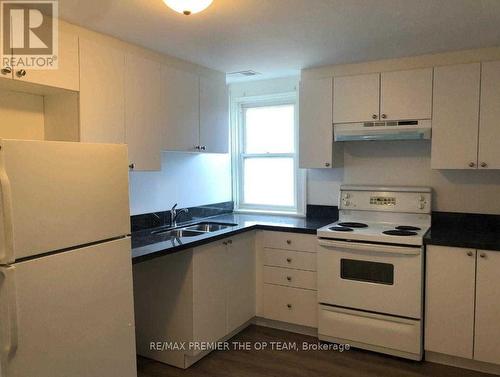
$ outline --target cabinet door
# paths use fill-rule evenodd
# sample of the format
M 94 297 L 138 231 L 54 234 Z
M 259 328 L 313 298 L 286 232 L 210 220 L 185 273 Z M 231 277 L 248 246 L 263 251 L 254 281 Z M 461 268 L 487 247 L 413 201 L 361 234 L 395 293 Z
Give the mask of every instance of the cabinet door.
M 255 275 L 256 274 L 255 267 L 256 262 L 254 242 L 254 233 L 247 233 L 230 239 L 227 250 L 227 272 L 226 276 L 227 298 L 227 329 L 226 333 L 230 333 L 254 317 L 256 312 L 255 305 L 255 292 L 256 288 Z
M 80 39 L 80 75 L 83 79 L 80 86 L 80 141 L 92 143 L 125 143 L 125 119 L 124 88 L 125 56 L 124 52 L 109 46 L 101 45 L 87 39 Z
M 500 61 L 488 62 L 482 64 L 481 85 L 480 123 L 479 138 L 479 157 L 478 162 L 480 168 L 493 169 L 500 169 L 500 155 L 498 151 L 500 147 Z
M 381 113 L 380 115 L 382 120 L 408 120 L 431 119 L 432 105 L 432 78 L 433 72 L 432 68 L 413 70 L 381 73 Z
M 161 120 L 161 84 L 158 79 L 161 74 L 161 63 L 133 55 L 129 53 L 126 58 L 125 91 L 125 112 L 126 142 L 129 148 L 129 158 L 134 170 L 161 170 L 162 133 Z
M 376 74 L 358 75 L 354 76 L 338 77 L 334 77 L 333 112 L 333 123 L 366 122 L 373 121 L 379 119 L 379 106 L 380 74 Z
M 197 75 L 167 66 L 163 64 L 161 76 L 162 94 L 162 99 L 164 130 L 163 144 L 165 149 L 171 151 L 197 151 L 196 147 L 199 143 L 199 79 Z
M 221 241 L 194 249 L 193 256 L 193 340 L 199 342 L 212 342 L 217 341 L 226 335 L 226 291 L 225 280 L 227 262 L 226 259 L 227 254 L 226 247 Z
M 473 355 L 474 318 L 475 278 L 475 250 L 448 247 L 428 246 L 426 260 L 426 302 L 425 325 L 425 350 L 471 359 Z
M 308 80 L 301 81 L 299 95 L 299 104 L 300 108 L 299 115 L 299 163 L 301 168 L 328 168 L 340 165 L 342 159 L 337 160 L 333 158 L 333 154 L 334 148 L 341 148 L 340 145 L 334 145 L 333 140 L 332 110 L 333 96 L 333 81 L 331 77 L 326 79 Z
M 476 294 L 475 340 L 474 355 L 475 360 L 496 364 L 500 364 L 500 325 L 499 321 L 500 305 L 500 277 L 499 273 L 500 269 L 500 253 L 493 251 L 486 251 L 478 250 L 477 267 Z
M 228 94 L 225 79 L 219 79 L 200 77 L 200 145 L 205 148 L 204 152 L 215 153 L 228 153 L 229 134 Z
M 436 67 L 434 73 L 433 113 L 432 130 L 432 143 L 431 166 L 434 169 L 475 169 L 477 165 L 477 158 L 479 115 L 480 77 L 480 63 L 450 66 Z
M 58 58 L 58 68 L 53 70 L 27 70 L 26 75 L 21 77 L 18 73 L 18 69 L 14 74 L 14 79 L 44 85 L 71 90 L 75 91 L 79 91 L 79 55 L 78 36 L 74 34 L 65 32 L 62 29 L 59 33 Z

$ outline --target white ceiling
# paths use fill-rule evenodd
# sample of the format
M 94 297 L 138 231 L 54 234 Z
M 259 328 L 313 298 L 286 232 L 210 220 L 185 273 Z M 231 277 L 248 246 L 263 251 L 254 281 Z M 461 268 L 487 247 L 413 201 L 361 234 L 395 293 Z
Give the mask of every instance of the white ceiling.
M 178 14 L 166 7 L 162 0 L 60 0 L 60 15 L 63 19 L 100 32 L 224 72 L 231 72 L 250 69 L 263 73 L 265 78 L 297 74 L 301 68 L 331 64 L 355 62 L 471 48 L 500 46 L 500 0 L 215 0 L 210 8 L 199 14 L 188 16 Z

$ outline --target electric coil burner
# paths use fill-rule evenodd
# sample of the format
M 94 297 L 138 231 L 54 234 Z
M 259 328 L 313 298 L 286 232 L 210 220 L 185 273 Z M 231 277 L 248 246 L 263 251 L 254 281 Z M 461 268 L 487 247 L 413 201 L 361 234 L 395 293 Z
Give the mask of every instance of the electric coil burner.
M 339 225 L 337 226 L 352 228 L 367 228 L 368 226 L 367 224 L 358 222 L 341 222 L 336 224 Z
M 418 233 L 413 231 L 403 230 L 393 229 L 395 230 L 391 230 L 383 231 L 383 235 L 384 234 L 392 236 L 414 236 L 418 234 Z

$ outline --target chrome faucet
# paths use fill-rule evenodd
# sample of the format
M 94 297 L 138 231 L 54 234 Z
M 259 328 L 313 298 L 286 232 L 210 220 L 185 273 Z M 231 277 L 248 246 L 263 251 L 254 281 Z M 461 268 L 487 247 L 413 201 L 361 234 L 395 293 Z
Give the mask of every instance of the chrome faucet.
M 190 211 L 186 208 L 184 208 L 177 210 L 176 208 L 178 204 L 176 203 L 172 208 L 170 211 L 170 226 L 173 227 L 177 226 L 177 218 L 180 214 L 184 213 L 188 213 Z

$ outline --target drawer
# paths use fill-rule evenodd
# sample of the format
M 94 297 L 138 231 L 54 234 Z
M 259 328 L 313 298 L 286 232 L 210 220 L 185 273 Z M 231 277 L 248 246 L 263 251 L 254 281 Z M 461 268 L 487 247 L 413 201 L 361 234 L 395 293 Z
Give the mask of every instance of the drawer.
M 301 252 L 285 250 L 276 249 L 264 248 L 264 265 L 268 266 L 281 267 L 304 270 L 316 271 L 316 253 Z
M 264 283 L 281 285 L 286 286 L 306 289 L 317 290 L 317 276 L 316 272 L 277 267 L 264 266 L 263 273 Z
M 311 327 L 317 327 L 317 307 L 318 307 L 316 291 L 281 286 L 268 284 L 264 284 L 263 299 L 263 309 L 264 317 L 269 319 Z
M 417 355 L 421 354 L 421 321 L 359 311 L 348 309 L 320 305 L 319 314 L 319 322 L 318 335 L 321 340 L 358 343 L 366 345 L 370 347 L 381 347 L 387 350 L 395 350 Z
M 275 232 L 265 231 L 263 237 L 263 246 L 269 248 L 283 249 L 290 250 L 302 251 L 311 252 L 316 252 L 317 239 L 316 235 L 311 235 L 294 233 L 280 232 Z

